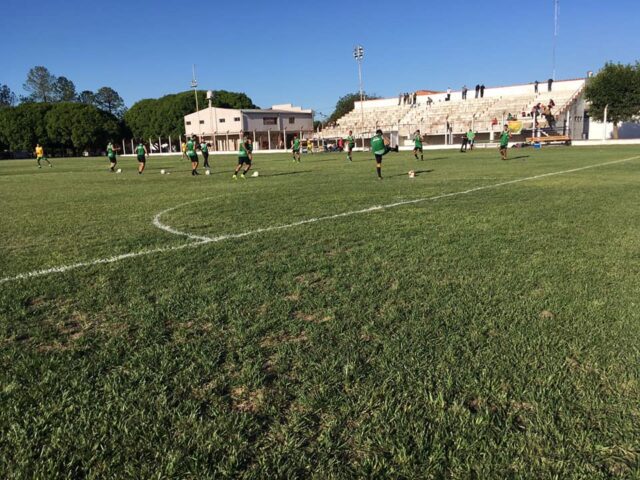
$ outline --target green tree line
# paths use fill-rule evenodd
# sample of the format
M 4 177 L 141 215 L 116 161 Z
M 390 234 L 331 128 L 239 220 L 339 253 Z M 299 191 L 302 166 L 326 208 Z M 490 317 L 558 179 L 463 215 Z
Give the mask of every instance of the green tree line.
M 76 155 L 86 151 L 94 151 L 103 149 L 108 141 L 114 141 L 123 137 L 123 124 L 117 117 L 94 106 L 80 103 L 61 102 L 59 103 L 24 103 L 17 106 L 0 109 L 0 146 L 3 151 L 32 151 L 37 142 L 43 145 L 48 152 L 60 155 L 72 154 Z

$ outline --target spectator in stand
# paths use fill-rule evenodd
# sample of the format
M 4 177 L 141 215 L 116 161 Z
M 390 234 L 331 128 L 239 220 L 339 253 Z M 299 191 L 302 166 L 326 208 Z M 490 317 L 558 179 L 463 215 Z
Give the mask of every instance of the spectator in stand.
M 402 103 L 402 94 L 400 93 L 398 97 L 398 105 L 399 107 Z
M 551 92 L 552 90 L 552 85 L 554 80 L 551 78 L 549 78 L 547 84 L 548 82 L 548 92 Z
M 539 82 L 536 80 L 534 83 L 534 93 L 538 94 L 539 92 Z
M 491 126 L 496 126 L 498 123 L 498 121 L 496 117 L 494 117 L 491 122 Z
M 468 89 L 467 89 L 466 85 L 463 85 L 462 90 L 462 99 L 465 100 L 467 99 L 467 93 Z
M 445 101 L 449 101 L 451 97 L 451 88 L 447 88 L 447 92 L 446 90 L 447 95 L 445 99 Z
M 413 95 L 413 103 L 415 106 L 417 99 L 417 92 L 414 92 Z
M 426 102 L 428 106 L 432 106 L 430 105 L 434 102 L 433 101 L 431 97 L 427 97 L 427 102 Z
M 477 99 L 479 96 L 480 86 L 478 83 L 475 87 L 475 98 Z
M 550 101 L 548 105 L 549 109 L 551 110 L 556 105 L 554 101 L 552 100 L 554 99 L 550 99 Z
M 342 152 L 343 150 L 343 139 L 341 138 L 339 138 L 337 142 L 337 147 L 338 151 Z
M 480 87 L 480 97 L 483 98 L 484 96 L 485 87 L 484 84 L 481 84 Z

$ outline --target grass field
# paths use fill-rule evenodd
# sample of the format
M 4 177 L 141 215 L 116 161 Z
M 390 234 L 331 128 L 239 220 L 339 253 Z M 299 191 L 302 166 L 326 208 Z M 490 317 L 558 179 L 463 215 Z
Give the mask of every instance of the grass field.
M 177 158 L 150 159 L 144 176 L 135 175 L 135 160 L 120 159 L 123 174 L 108 174 L 106 159 L 53 159 L 54 168 L 38 170 L 34 161 L 0 161 L 0 286 L 0 478 L 455 478 L 640 478 L 640 149 L 626 147 L 572 148 L 510 150 L 512 160 L 501 162 L 497 151 L 431 151 L 418 163 L 408 151 L 385 156 L 383 182 L 377 181 L 370 154 L 357 154 L 351 165 L 339 154 L 308 155 L 297 165 L 286 155 L 255 155 L 256 178 L 232 182 L 233 156 L 213 158 L 212 175 L 192 178 L 187 163 Z M 402 201 L 464 193 L 278 229 L 258 230 Z M 246 233 L 243 237 L 202 243 L 158 229 L 152 222 L 158 212 L 187 203 L 162 215 L 161 221 L 175 230 L 211 239 L 220 235 Z M 16 280 L 25 273 L 132 253 L 148 254 Z M 553 172 L 565 173 L 469 191 Z M 420 173 L 411 181 L 406 172 L 412 168 Z

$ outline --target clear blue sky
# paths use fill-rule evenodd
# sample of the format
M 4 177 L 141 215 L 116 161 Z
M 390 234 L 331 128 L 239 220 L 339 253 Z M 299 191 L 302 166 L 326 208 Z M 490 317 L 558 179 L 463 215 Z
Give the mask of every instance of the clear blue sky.
M 69 77 L 80 91 L 109 86 L 119 91 L 128 106 L 143 98 L 151 98 L 188 89 L 191 78 L 191 66 L 195 63 L 201 89 L 224 89 L 245 92 L 260 106 L 289 102 L 330 114 L 339 96 L 358 89 L 357 68 L 351 51 L 358 42 L 366 48 L 363 67 L 365 91 L 383 96 L 394 96 L 403 91 L 472 87 L 479 82 L 489 86 L 548 79 L 552 68 L 553 0 L 510 1 L 348 1 L 284 1 L 248 0 L 244 2 L 201 1 L 179 2 L 160 0 L 97 1 L 93 0 L 4 0 L 1 11 L 0 80 L 20 96 L 27 72 L 32 66 L 45 65 L 54 75 Z M 581 77 L 588 70 L 597 70 L 606 61 L 634 62 L 640 58 L 640 36 L 638 32 L 640 0 L 560 0 L 560 33 L 557 52 L 557 79 Z

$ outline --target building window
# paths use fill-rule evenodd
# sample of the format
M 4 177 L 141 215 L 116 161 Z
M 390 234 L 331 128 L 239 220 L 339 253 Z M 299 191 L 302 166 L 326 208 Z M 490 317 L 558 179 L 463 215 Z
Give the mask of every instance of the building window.
M 205 123 L 204 120 L 200 120 L 199 122 L 200 124 L 204 124 Z
M 294 124 L 295 122 L 295 117 L 289 117 L 289 124 Z
M 188 121 L 187 120 L 186 125 L 191 125 L 191 123 L 192 122 Z
M 263 125 L 276 125 L 277 123 L 277 117 L 263 117 Z
M 241 121 L 240 120 L 240 117 L 234 117 L 234 121 L 237 122 Z
M 227 119 L 222 118 L 220 120 L 219 118 L 219 123 L 225 123 L 225 120 Z

